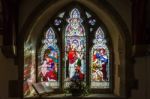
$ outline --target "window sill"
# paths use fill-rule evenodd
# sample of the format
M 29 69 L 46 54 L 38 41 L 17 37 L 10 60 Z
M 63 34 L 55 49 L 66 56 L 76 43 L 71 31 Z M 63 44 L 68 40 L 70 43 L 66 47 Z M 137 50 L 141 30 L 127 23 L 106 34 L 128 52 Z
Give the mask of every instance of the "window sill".
M 38 96 L 30 98 L 32 97 L 29 97 L 24 99 L 61 99 L 59 98 L 64 99 L 87 99 L 85 98 L 90 99 L 97 99 L 95 98 L 102 99 L 127 99 L 125 97 L 117 96 L 116 96 L 112 94 L 91 94 L 87 96 L 77 96 L 75 97 L 70 94 L 64 95 L 66 94 L 59 94 L 55 95 L 45 96 L 38 97 Z

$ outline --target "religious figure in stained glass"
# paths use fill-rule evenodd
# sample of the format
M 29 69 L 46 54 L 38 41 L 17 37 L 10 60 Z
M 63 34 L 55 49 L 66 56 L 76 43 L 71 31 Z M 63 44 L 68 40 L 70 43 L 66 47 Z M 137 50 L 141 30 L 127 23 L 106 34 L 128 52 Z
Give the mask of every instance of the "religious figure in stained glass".
M 94 88 L 109 88 L 109 51 L 107 46 L 106 43 L 105 37 L 103 32 L 101 28 L 99 27 L 96 32 L 95 38 L 94 41 L 94 45 L 91 52 L 92 56 L 91 59 L 92 57 L 91 61 L 92 59 L 91 64 L 91 83 L 92 81 L 91 87 Z
M 58 58 L 57 53 L 58 52 L 54 50 L 56 49 L 53 49 L 50 45 L 50 49 L 49 47 L 45 52 L 44 57 L 43 61 L 44 60 L 42 65 L 41 68 L 41 72 L 42 80 L 45 81 L 57 81 L 58 77 L 57 79 L 57 69 L 58 61 L 57 56 Z
M 69 23 L 66 28 L 65 33 L 65 48 L 66 54 L 65 52 L 66 62 L 66 78 L 67 78 L 71 79 L 74 75 L 77 68 L 83 76 L 84 74 L 85 76 L 86 69 L 85 64 L 86 66 L 85 59 L 85 52 L 86 48 L 85 50 L 86 45 L 85 42 L 86 44 L 85 31 L 83 25 L 80 23 L 82 23 L 82 19 L 80 17 L 80 11 L 79 13 L 78 9 L 74 8 L 71 12 L 70 14 L 70 18 L 68 19 L 68 23 Z

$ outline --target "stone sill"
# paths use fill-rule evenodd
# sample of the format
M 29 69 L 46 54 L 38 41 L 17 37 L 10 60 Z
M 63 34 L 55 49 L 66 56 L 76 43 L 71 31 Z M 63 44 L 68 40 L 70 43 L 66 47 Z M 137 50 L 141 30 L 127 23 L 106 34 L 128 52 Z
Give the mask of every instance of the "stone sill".
M 95 98 L 100 99 L 127 99 L 125 97 L 117 96 L 116 96 L 112 94 L 91 94 L 87 96 L 77 96 L 75 97 L 70 94 L 64 95 L 66 94 L 59 94 L 55 95 L 45 96 L 37 97 L 39 96 L 33 97 L 28 97 L 23 99 L 97 99 Z

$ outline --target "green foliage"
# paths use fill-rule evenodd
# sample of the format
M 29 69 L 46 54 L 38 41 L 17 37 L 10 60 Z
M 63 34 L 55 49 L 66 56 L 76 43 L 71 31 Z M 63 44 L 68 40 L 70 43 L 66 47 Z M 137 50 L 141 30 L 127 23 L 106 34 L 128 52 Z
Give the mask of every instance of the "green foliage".
M 77 66 L 81 66 L 81 59 L 78 59 L 77 64 Z
M 85 96 L 89 95 L 89 86 L 87 86 L 85 82 L 81 82 L 81 85 L 82 95 Z
M 81 96 L 85 96 L 89 95 L 89 86 L 87 86 L 85 82 L 80 81 L 78 82 L 72 82 L 68 88 L 64 89 L 65 96 L 70 93 L 73 94 L 74 90 L 77 94 L 78 91 L 81 95 Z

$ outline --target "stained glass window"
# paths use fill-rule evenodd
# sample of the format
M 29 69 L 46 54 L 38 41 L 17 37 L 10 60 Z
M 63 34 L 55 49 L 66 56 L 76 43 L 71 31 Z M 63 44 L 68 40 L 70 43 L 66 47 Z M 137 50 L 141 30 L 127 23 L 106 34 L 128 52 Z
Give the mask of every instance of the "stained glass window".
M 46 32 L 45 37 L 43 41 L 43 46 L 42 46 L 40 51 L 39 53 L 38 74 L 38 80 L 41 81 L 45 82 L 49 82 L 48 84 L 53 88 L 58 88 L 59 86 L 59 77 L 60 79 L 59 75 L 60 77 L 59 72 L 59 50 L 56 44 L 57 42 L 56 37 L 55 39 L 55 34 L 52 28 L 50 27 Z
M 91 70 L 91 88 L 109 88 L 110 84 L 109 84 L 110 82 L 109 81 L 110 77 L 109 72 L 109 50 L 106 44 L 106 41 L 104 33 L 100 27 L 99 27 L 96 32 L 94 42 L 93 40 L 94 45 L 91 52 L 91 66 L 90 64 L 91 68 L 90 66 Z
M 112 82 L 110 78 L 112 77 L 110 71 L 110 52 L 109 48 L 107 44 L 108 42 L 106 36 L 100 23 L 97 19 L 91 12 L 86 9 L 81 9 L 78 5 L 67 10 L 63 10 L 59 13 L 48 23 L 49 27 L 46 32 L 42 33 L 41 39 L 37 42 L 40 42 L 36 51 L 29 47 L 29 48 L 25 46 L 24 56 L 25 60 L 24 69 L 24 95 L 27 96 L 34 95 L 34 91 L 31 85 L 36 82 L 45 82 L 53 89 L 59 89 L 66 88 L 70 84 L 70 80 L 79 72 L 81 79 L 83 79 L 86 84 L 90 84 L 90 89 L 110 89 L 111 82 Z M 57 33 L 57 38 L 56 36 Z
M 80 16 L 80 13 L 78 9 L 75 8 L 71 10 L 69 19 L 67 19 L 68 25 L 66 26 L 65 33 L 65 81 L 69 81 L 75 74 L 76 72 L 80 72 L 83 77 L 82 79 L 84 79 L 86 71 L 86 59 L 85 61 L 86 52 L 85 54 L 86 48 L 86 40 L 84 26 L 83 28 L 82 21 L 83 21 Z M 66 84 L 65 86 L 67 86 Z

